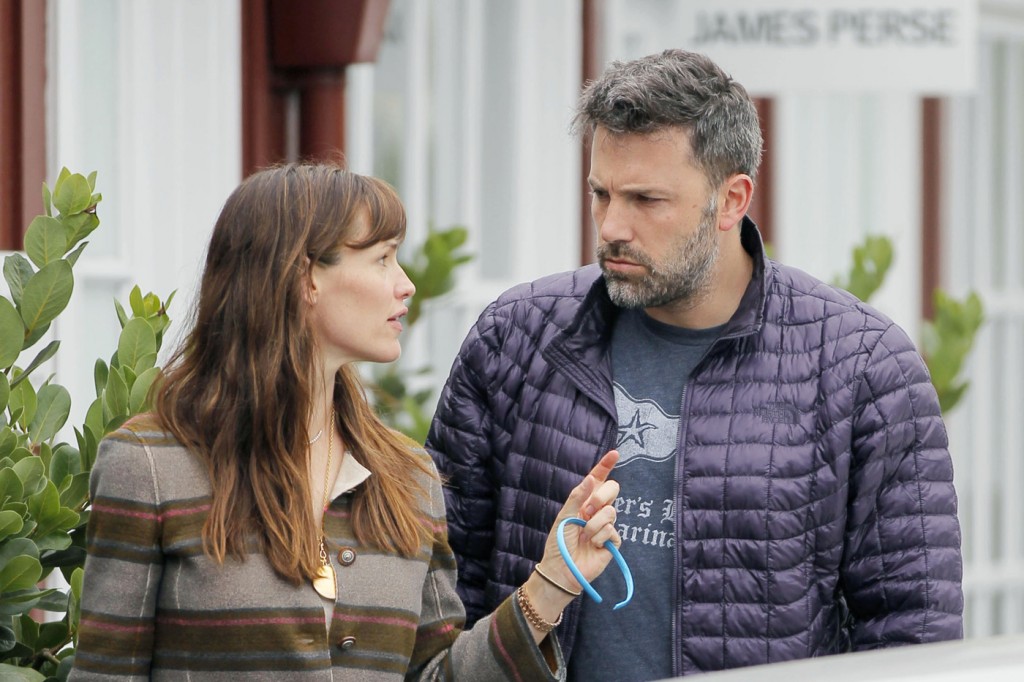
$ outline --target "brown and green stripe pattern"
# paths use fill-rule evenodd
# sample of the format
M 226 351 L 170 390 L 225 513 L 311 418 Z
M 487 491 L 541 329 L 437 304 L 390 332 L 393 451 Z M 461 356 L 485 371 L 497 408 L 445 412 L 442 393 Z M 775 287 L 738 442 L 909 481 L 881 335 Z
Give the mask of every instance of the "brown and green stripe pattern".
M 551 680 L 564 678 L 564 665 L 555 676 L 549 671 L 523 617 L 511 600 L 503 603 L 495 613 L 464 633 L 464 611 L 455 591 L 455 561 L 447 542 L 442 490 L 436 477 L 424 482 L 430 496 L 421 504 L 422 522 L 432 529 L 433 542 L 410 560 L 360 545 L 351 530 L 348 495 L 335 499 L 324 520 L 340 590 L 328 631 L 322 601 L 308 584 L 295 587 L 280 579 L 259 552 L 218 565 L 202 552 L 201 532 L 210 504 L 210 489 L 204 465 L 160 429 L 150 415 L 134 419 L 103 441 L 91 479 L 93 509 L 91 513 L 79 643 L 71 680 L 147 679 L 170 680 L 330 680 L 350 669 L 358 680 Z M 357 559 L 345 567 L 336 562 L 339 548 L 354 549 Z

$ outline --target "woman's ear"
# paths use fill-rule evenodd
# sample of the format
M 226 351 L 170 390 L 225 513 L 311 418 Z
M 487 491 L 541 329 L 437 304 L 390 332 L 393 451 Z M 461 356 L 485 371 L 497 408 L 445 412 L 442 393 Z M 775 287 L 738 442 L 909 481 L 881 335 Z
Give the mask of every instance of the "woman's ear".
M 306 300 L 309 305 L 316 305 L 319 294 L 318 269 L 312 266 L 311 261 L 308 256 L 304 258 L 305 272 L 304 280 L 305 282 L 305 287 L 304 291 Z

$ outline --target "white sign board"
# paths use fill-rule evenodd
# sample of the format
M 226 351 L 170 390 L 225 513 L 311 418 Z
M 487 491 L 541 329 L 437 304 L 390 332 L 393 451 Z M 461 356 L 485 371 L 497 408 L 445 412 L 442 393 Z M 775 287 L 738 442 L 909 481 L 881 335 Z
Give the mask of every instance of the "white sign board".
M 671 31 L 676 32 L 675 46 L 707 54 L 756 96 L 798 91 L 892 91 L 932 94 L 964 93 L 973 89 L 975 80 L 977 35 L 977 0 L 717 0 L 706 2 L 681 1 L 675 4 Z

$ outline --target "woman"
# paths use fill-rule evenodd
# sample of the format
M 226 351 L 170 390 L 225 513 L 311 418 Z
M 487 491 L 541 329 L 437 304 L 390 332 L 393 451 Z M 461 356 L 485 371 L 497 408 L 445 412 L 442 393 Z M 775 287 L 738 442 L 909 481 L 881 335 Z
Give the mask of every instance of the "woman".
M 228 198 L 211 237 L 192 331 L 170 363 L 155 397 L 155 414 L 136 417 L 103 441 L 91 478 L 92 505 L 78 647 L 72 679 L 115 676 L 200 680 L 261 679 L 333 679 L 331 671 L 357 679 L 563 679 L 561 652 L 550 631 L 579 587 L 551 539 L 539 570 L 490 616 L 463 633 L 464 611 L 454 590 L 455 564 L 447 542 L 442 490 L 432 462 L 421 448 L 383 425 L 365 399 L 353 362 L 393 362 L 400 354 L 401 319 L 414 289 L 396 256 L 405 232 L 405 214 L 397 195 L 386 183 L 327 165 L 291 165 L 255 173 Z M 617 484 L 605 480 L 618 455 L 612 452 L 574 489 L 560 515 L 589 519 L 585 529 L 569 524 L 566 535 L 576 563 L 589 580 L 599 574 L 611 558 L 603 542 L 620 542 L 613 525 Z

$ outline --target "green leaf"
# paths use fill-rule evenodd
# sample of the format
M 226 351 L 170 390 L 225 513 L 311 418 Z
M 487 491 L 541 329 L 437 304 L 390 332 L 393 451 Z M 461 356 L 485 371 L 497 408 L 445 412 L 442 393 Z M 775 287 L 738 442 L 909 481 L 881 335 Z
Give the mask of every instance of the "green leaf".
M 53 203 L 63 217 L 69 216 L 80 213 L 91 206 L 92 191 L 86 178 L 79 174 L 70 174 L 57 182 L 53 198 Z
M 18 436 L 9 426 L 0 427 L 0 459 L 9 456 L 18 445 Z M 0 496 L 2 496 L 2 490 L 0 490 Z M 1 386 L 3 381 L 0 381 Z
M 12 469 L 20 480 L 24 488 L 24 496 L 29 497 L 34 496 L 44 489 L 48 481 L 43 464 L 37 457 L 29 456 L 18 461 L 13 465 Z
M 87 181 L 90 189 L 90 191 L 95 191 L 96 181 L 98 171 L 93 170 L 87 177 Z
M 51 677 L 47 678 L 46 682 L 67 682 L 74 665 L 75 655 L 75 649 L 73 648 L 64 648 L 55 655 L 60 661 L 56 669 Z M 73 637 L 74 647 L 77 647 L 77 624 L 72 631 Z
M 69 630 L 67 622 L 57 621 L 41 623 L 39 636 L 36 643 L 37 649 L 53 649 L 69 639 L 71 634 Z
M 65 258 L 71 265 L 75 265 L 77 261 L 84 249 L 90 242 L 82 242 L 70 253 Z
M 25 337 L 25 329 L 20 315 L 14 305 L 5 297 L 0 297 L 0 370 L 10 368 L 16 361 L 20 354 Z
M 37 443 L 51 440 L 66 422 L 71 410 L 71 397 L 68 391 L 61 385 L 51 384 L 41 388 L 38 394 L 38 405 L 36 413 L 29 427 L 29 436 L 32 441 Z
M 10 536 L 18 533 L 22 530 L 24 523 L 21 515 L 13 511 L 3 509 L 0 513 L 0 542 Z
M 38 216 L 31 221 L 25 235 L 24 244 L 25 251 L 29 258 L 39 269 L 47 264 L 62 258 L 67 250 L 68 242 L 66 228 L 59 220 L 45 216 Z
M 83 471 L 90 472 L 94 464 L 98 449 L 98 444 L 100 440 L 105 433 L 98 432 L 94 432 L 91 426 L 87 426 L 83 434 L 87 444 L 86 448 L 81 449 Z
M 135 414 L 149 410 L 149 403 L 148 399 L 150 390 L 153 384 L 161 376 L 161 370 L 156 367 L 152 367 L 140 374 L 133 385 L 130 393 L 129 402 L 129 413 Z
M 37 405 L 37 399 L 35 391 L 30 382 L 26 381 L 22 382 L 17 382 L 12 388 L 9 398 L 9 408 L 13 412 L 18 409 L 22 410 L 21 416 L 16 421 L 20 424 L 23 429 L 27 430 L 29 424 L 34 417 Z
M 68 245 L 67 248 L 71 248 L 94 231 L 99 226 L 100 222 L 97 216 L 93 213 L 86 212 L 77 214 L 63 219 L 69 235 Z
M 143 299 L 140 288 L 136 285 L 131 289 L 129 296 L 129 303 L 134 317 L 145 317 L 145 308 Z
M 72 476 L 76 474 L 82 473 L 81 460 L 81 456 L 79 450 L 66 443 L 62 443 L 55 449 L 49 465 L 49 476 L 58 486 L 59 491 L 64 489 L 60 484 L 66 476 Z
M 116 370 L 112 370 L 109 374 L 106 388 L 104 394 L 104 398 L 106 406 L 113 418 L 127 413 L 129 396 L 127 385 L 120 372 Z
M 28 339 L 32 339 L 37 331 L 46 328 L 53 319 L 63 311 L 71 297 L 74 281 L 70 264 L 63 260 L 58 260 L 47 265 L 35 274 L 25 285 L 20 310 Z M 26 339 L 26 348 L 31 345 Z
M 30 450 L 22 445 L 18 445 L 10 454 L 8 458 L 12 465 L 26 458 L 37 459 Z M 23 440 L 27 441 L 27 437 Z
M 19 383 L 24 380 L 35 370 L 54 355 L 60 346 L 60 340 L 54 340 L 41 350 L 21 374 L 12 382 L 12 386 L 16 386 Z
M 71 531 L 61 534 L 64 541 L 65 548 L 46 552 L 41 557 L 41 563 L 45 569 L 60 568 L 63 572 L 72 570 L 76 567 L 82 566 L 86 557 L 86 552 L 84 548 L 73 545 L 74 539 L 72 532 L 82 525 L 82 521 Z
M 118 345 L 118 358 L 120 366 L 130 368 L 135 367 L 142 357 L 156 354 L 156 343 L 155 334 L 152 327 L 145 319 L 136 318 L 129 321 L 120 334 Z M 137 286 L 133 292 L 138 290 Z
M 5 374 L 0 373 L 0 416 L 6 410 L 10 394 L 10 384 Z
M 140 375 L 149 370 L 155 368 L 157 357 L 157 352 L 142 355 L 132 368 L 136 375 Z M 157 339 L 157 344 L 159 347 L 159 342 Z
M 51 555 L 58 551 L 62 551 L 70 547 L 72 541 L 67 532 L 76 527 L 78 520 L 78 514 L 70 510 L 62 510 L 58 516 L 46 523 L 44 536 L 38 530 L 34 533 L 35 541 L 41 552 Z
M 129 320 L 129 317 L 120 303 L 120 302 L 115 299 L 114 301 L 115 309 L 122 330 Z
M 10 500 L 21 501 L 24 497 L 24 485 L 16 472 L 11 468 L 0 469 L 0 503 L 5 503 L 4 507 L 10 507 L 5 501 Z
M 86 431 L 82 434 L 87 436 L 90 432 L 98 441 L 105 433 L 103 429 L 104 424 L 103 411 L 104 397 L 102 391 L 101 396 L 94 400 L 88 409 L 85 422 Z
M 69 596 L 56 589 L 49 589 L 44 592 L 35 608 L 53 612 L 64 612 L 67 608 Z
M 40 578 L 42 573 L 42 568 L 39 560 L 38 551 L 34 542 L 23 538 L 18 538 L 9 541 L 0 547 L 0 594 L 10 591 L 33 588 Z
M 98 358 L 94 366 L 94 384 L 97 396 L 99 396 L 106 385 L 108 378 L 108 367 L 102 358 Z
M 42 186 L 42 197 L 45 215 L 52 217 L 52 198 L 50 190 L 47 184 L 43 181 Z
M 30 262 L 24 256 L 19 253 L 9 254 L 5 259 L 4 268 L 4 275 L 9 287 L 13 301 L 16 305 L 20 305 L 25 284 L 34 275 L 35 271 Z
M 47 479 L 41 491 L 28 498 L 29 513 L 39 524 L 45 521 L 48 522 L 58 515 L 60 510 L 59 499 L 59 495 L 53 482 Z M 40 536 L 46 534 L 40 531 Z
M 37 671 L 31 668 L 23 668 L 4 663 L 0 663 L 0 678 L 7 682 L 45 682 L 47 678 Z
M 70 509 L 78 509 L 84 504 L 88 497 L 89 491 L 89 472 L 83 471 L 77 473 L 73 473 L 70 479 L 70 483 L 61 491 L 60 501 L 61 505 Z

